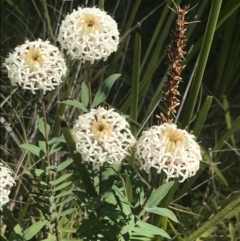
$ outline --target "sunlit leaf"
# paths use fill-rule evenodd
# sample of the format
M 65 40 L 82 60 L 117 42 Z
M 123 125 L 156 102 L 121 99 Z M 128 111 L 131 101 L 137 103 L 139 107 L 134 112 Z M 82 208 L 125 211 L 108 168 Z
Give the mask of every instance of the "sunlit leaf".
M 87 86 L 84 81 L 83 83 L 82 81 L 81 90 L 81 98 L 82 104 L 86 107 L 88 106 L 89 100 L 89 91 Z
M 42 221 L 39 221 L 35 223 L 32 224 L 28 229 L 24 231 L 23 236 L 24 239 L 27 240 L 31 240 L 44 226 L 48 224 L 48 221 L 46 220 Z
M 60 103 L 62 103 L 73 106 L 78 108 L 84 112 L 88 112 L 88 109 L 83 105 L 84 104 L 74 99 L 69 99 L 71 98 L 60 101 Z
M 57 168 L 57 172 L 62 171 L 63 170 L 73 162 L 73 160 L 74 159 L 70 158 L 68 159 L 60 164 L 59 164 Z
M 19 145 L 21 148 L 25 149 L 38 156 L 38 157 L 40 156 L 41 148 L 39 148 L 39 147 L 32 144 L 29 144 L 26 143 Z
M 174 213 L 170 210 L 166 208 L 153 207 L 151 208 L 145 207 L 147 208 L 144 208 L 146 211 L 147 212 L 153 213 L 163 216 L 167 217 L 173 221 L 175 222 L 179 222 L 178 221 Z
M 92 107 L 96 107 L 97 106 L 106 100 L 107 97 L 112 87 L 112 86 L 115 82 L 121 75 L 122 74 L 114 74 L 110 76 L 103 82 L 103 83 L 98 90 L 95 97 L 93 101 Z
M 67 173 L 61 176 L 55 180 L 50 182 L 50 184 L 54 186 L 64 181 L 71 176 L 72 176 L 73 173 Z

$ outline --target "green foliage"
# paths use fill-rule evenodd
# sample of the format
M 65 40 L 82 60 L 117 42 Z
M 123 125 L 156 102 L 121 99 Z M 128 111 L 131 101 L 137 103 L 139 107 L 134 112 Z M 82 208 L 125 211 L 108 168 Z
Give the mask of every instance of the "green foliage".
M 109 76 L 102 84 L 99 88 L 93 101 L 92 107 L 96 107 L 97 106 L 103 102 L 105 101 L 109 94 L 112 87 L 112 86 L 115 82 L 121 75 L 119 74 L 114 74 L 110 76 Z
M 60 103 L 61 103 L 73 106 L 78 108 L 84 112 L 87 112 L 88 110 L 84 105 L 84 104 L 74 99 L 69 99 L 68 97 L 68 99 L 60 101 Z
M 81 98 L 81 101 L 84 106 L 87 107 L 89 102 L 89 97 L 88 88 L 86 84 L 84 83 L 86 82 L 82 82 L 81 89 L 81 96 L 80 94 Z

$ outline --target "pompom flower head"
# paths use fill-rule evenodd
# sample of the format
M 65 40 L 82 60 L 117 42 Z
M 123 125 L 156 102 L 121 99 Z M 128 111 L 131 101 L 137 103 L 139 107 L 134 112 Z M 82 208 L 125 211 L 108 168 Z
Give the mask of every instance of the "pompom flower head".
M 76 151 L 80 153 L 83 161 L 88 162 L 97 163 L 101 165 L 105 163 L 114 164 L 120 164 L 123 159 L 130 154 L 129 149 L 134 145 L 136 141 L 130 131 L 128 123 L 124 117 L 120 115 L 112 109 L 107 110 L 101 107 L 97 109 L 92 109 L 87 113 L 80 116 L 79 117 L 74 126 L 72 132 L 76 142 Z
M 36 41 L 29 42 L 28 40 L 22 45 L 16 47 L 13 53 L 11 53 L 7 59 L 6 57 L 5 65 L 8 71 L 8 76 L 11 81 L 11 84 L 14 86 L 18 85 L 25 89 L 31 90 L 35 95 L 35 90 L 43 90 L 43 94 L 48 90 L 52 90 L 58 85 L 62 82 L 62 78 L 66 75 L 67 68 L 64 60 L 63 55 L 58 49 L 58 48 L 50 44 L 49 41 L 43 41 L 39 39 Z
M 58 39 L 63 49 L 67 50 L 67 54 L 71 56 L 72 59 L 78 59 L 84 61 L 82 62 L 89 61 L 92 63 L 96 60 L 103 59 L 105 62 L 111 53 L 116 51 L 119 43 L 119 32 L 117 26 L 117 24 L 113 18 L 105 12 L 97 8 L 78 8 L 78 10 L 75 10 L 64 19 L 60 27 Z
M 157 126 L 153 126 L 148 130 L 143 132 L 143 133 L 136 145 L 137 150 L 136 155 L 137 159 L 140 160 L 141 168 L 148 172 L 149 172 L 151 168 L 156 168 L 158 173 L 162 171 L 166 172 L 167 177 L 167 181 L 171 178 L 180 178 L 180 182 L 182 182 L 188 178 L 196 174 L 197 170 L 199 169 L 200 161 L 202 158 L 200 152 L 200 147 L 196 142 L 194 136 L 190 134 L 186 131 L 177 128 L 175 124 L 164 123 L 163 125 Z
M 1 210 L 1 206 L 9 202 L 9 198 L 10 190 L 13 185 L 15 185 L 15 182 L 11 175 L 11 171 L 1 163 L 0 164 L 0 208 Z

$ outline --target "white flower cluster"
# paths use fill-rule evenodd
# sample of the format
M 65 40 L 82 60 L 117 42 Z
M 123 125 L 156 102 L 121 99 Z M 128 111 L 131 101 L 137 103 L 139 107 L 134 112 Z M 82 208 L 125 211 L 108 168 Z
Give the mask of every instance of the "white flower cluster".
M 42 89 L 44 93 L 48 90 L 53 90 L 55 86 L 59 85 L 62 81 L 62 79 L 66 74 L 67 68 L 62 53 L 58 49 L 58 48 L 50 44 L 49 41 L 45 41 L 45 42 L 40 39 L 31 42 L 27 40 L 24 44 L 16 47 L 13 53 L 10 53 L 4 64 L 8 70 L 8 76 L 11 81 L 11 84 L 14 86 L 18 84 L 24 89 L 30 89 L 34 94 L 36 90 Z
M 130 148 L 135 145 L 136 140 L 131 133 L 128 123 L 124 117 L 120 115 L 112 109 L 107 110 L 101 107 L 97 109 L 92 109 L 87 113 L 80 116 L 73 127 L 72 132 L 76 142 L 76 151 L 80 153 L 84 162 L 100 163 L 98 164 L 102 165 L 105 163 L 114 164 L 120 164 L 123 159 L 130 154 Z
M 82 62 L 89 61 L 92 63 L 96 60 L 104 59 L 104 62 L 111 53 L 116 51 L 119 43 L 119 32 L 115 20 L 109 15 L 97 8 L 80 8 L 79 6 L 78 10 L 75 10 L 64 19 L 60 27 L 58 39 L 63 49 L 67 50 L 67 54 L 69 54 L 72 59 L 80 59 L 84 61 Z
M 1 163 L 0 164 L 0 207 L 9 202 L 9 198 L 10 190 L 13 185 L 15 185 L 15 182 L 11 175 L 11 171 Z
M 182 182 L 188 178 L 196 174 L 197 170 L 199 169 L 200 161 L 202 158 L 200 152 L 200 147 L 196 142 L 194 136 L 190 134 L 186 131 L 177 128 L 175 124 L 164 123 L 163 125 L 157 126 L 153 126 L 148 130 L 143 132 L 142 136 L 141 136 L 136 145 L 137 150 L 136 153 L 136 158 L 141 162 L 141 168 L 148 172 L 149 172 L 151 168 L 156 168 L 158 173 L 162 171 L 166 172 L 167 177 L 167 181 L 171 178 L 180 178 L 180 182 Z

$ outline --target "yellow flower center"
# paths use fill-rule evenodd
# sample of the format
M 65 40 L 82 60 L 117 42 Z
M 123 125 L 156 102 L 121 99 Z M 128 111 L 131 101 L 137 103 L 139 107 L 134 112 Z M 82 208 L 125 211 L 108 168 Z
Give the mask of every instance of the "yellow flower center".
M 84 33 L 87 34 L 93 33 L 99 29 L 100 28 L 100 24 L 99 20 L 96 16 L 92 15 L 87 15 L 85 16 L 84 16 L 81 22 L 81 24 L 80 24 L 82 28 Z
M 28 52 L 25 57 L 25 60 L 29 67 L 31 71 L 34 71 L 35 70 L 43 65 L 43 60 L 42 55 L 39 49 L 35 48 L 30 48 Z
M 93 125 L 91 127 L 92 132 L 93 132 L 95 140 L 96 139 L 103 138 L 103 136 L 109 136 L 111 134 L 112 130 L 112 126 L 109 124 L 104 120 L 100 120 L 98 121 L 94 121 Z
M 185 138 L 183 134 L 180 130 L 176 129 L 175 130 L 170 127 L 167 127 L 165 131 L 164 135 L 166 138 L 166 152 L 172 152 L 176 147 L 180 147 L 184 144 Z

